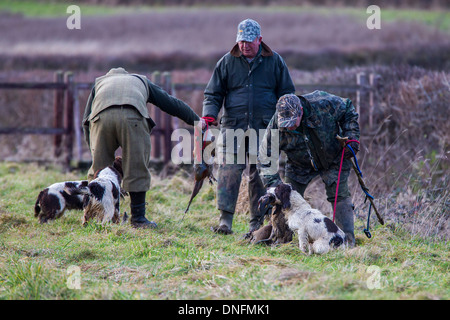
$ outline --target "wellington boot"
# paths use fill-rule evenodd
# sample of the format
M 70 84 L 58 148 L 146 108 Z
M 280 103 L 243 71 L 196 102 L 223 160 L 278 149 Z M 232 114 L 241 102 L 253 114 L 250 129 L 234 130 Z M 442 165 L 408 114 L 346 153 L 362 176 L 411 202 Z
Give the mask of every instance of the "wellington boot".
M 147 220 L 145 216 L 145 209 L 146 203 L 141 203 L 143 204 L 135 205 L 131 205 L 131 216 L 130 223 L 132 227 L 137 228 L 155 228 L 158 226 L 155 222 Z
M 355 245 L 354 224 L 354 220 L 353 205 L 350 197 L 336 203 L 336 208 L 335 221 L 337 226 L 345 233 L 346 237 L 346 244 L 348 248 L 353 248 Z
M 231 229 L 232 229 L 233 213 L 227 211 L 221 210 L 220 209 L 221 214 L 219 224 L 217 227 L 210 227 L 213 232 L 227 235 L 233 233 Z

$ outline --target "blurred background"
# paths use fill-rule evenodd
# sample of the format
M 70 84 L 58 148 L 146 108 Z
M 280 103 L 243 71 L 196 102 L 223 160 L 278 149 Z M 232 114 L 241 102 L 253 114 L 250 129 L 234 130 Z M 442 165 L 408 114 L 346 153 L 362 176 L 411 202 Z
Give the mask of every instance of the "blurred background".
M 261 24 L 263 40 L 285 59 L 299 95 L 319 88 L 351 99 L 359 105 L 362 149 L 359 159 L 364 173 L 375 194 L 382 195 L 385 212 L 404 212 L 394 216 L 402 220 L 405 215 L 427 209 L 420 219 L 427 220 L 427 232 L 440 233 L 443 227 L 448 234 L 447 223 L 450 204 L 448 197 L 450 127 L 449 123 L 450 87 L 450 2 L 445 0 L 393 0 L 387 1 L 343 0 L 332 1 L 276 0 L 149 0 L 19 1 L 0 0 L 0 83 L 54 82 L 56 70 L 73 72 L 74 82 L 89 83 L 113 67 L 122 66 L 129 71 L 151 76 L 154 71 L 171 72 L 172 93 L 189 104 L 197 113 L 201 114 L 203 91 L 217 61 L 234 46 L 238 22 L 248 18 L 256 19 Z M 0 93 L 0 128 L 53 127 L 55 90 L 38 90 L 1 88 Z M 52 135 L 18 134 L 0 134 L 0 161 L 58 161 L 53 148 Z M 68 5 L 78 5 L 81 11 L 81 29 L 68 30 L 66 23 L 71 14 L 66 12 Z M 367 13 L 367 7 L 374 4 L 381 8 L 381 29 L 368 29 L 366 22 L 372 13 Z M 89 90 L 79 90 L 80 115 L 84 110 Z M 359 91 L 351 87 L 360 84 L 370 87 L 369 91 Z M 90 156 L 83 141 L 82 158 L 88 161 Z M 437 211 L 440 223 L 428 218 Z M 174 84 L 189 84 L 193 86 L 178 86 Z M 354 182 L 354 192 L 360 187 Z

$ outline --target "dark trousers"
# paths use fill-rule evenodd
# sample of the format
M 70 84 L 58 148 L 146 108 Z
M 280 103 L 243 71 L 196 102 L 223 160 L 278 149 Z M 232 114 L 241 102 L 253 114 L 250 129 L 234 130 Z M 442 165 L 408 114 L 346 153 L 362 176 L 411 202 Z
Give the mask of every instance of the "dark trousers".
M 217 200 L 217 206 L 219 210 L 223 210 L 231 213 L 235 212 L 236 203 L 239 195 L 239 191 L 243 172 L 247 166 L 247 164 L 220 164 L 218 171 Z M 249 164 L 249 177 L 248 190 L 251 216 L 259 216 L 260 214 L 258 210 L 258 199 L 265 194 L 265 189 L 255 164 Z

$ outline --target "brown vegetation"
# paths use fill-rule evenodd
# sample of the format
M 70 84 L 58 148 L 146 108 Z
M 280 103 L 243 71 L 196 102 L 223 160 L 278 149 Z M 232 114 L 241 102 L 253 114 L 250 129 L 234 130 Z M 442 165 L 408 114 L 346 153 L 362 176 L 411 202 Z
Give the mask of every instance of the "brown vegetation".
M 250 17 L 260 22 L 264 41 L 274 50 L 282 54 L 290 68 L 310 70 L 359 65 L 386 64 L 407 64 L 436 69 L 449 68 L 450 39 L 447 33 L 436 28 L 412 21 L 384 22 L 381 30 L 368 30 L 365 20 L 350 15 L 321 13 L 308 10 L 269 10 L 265 8 L 242 8 L 238 10 L 211 8 L 198 8 L 186 10 L 181 7 L 162 11 L 148 11 L 144 13 L 107 16 L 83 16 L 81 30 L 67 30 L 66 17 L 48 18 L 27 18 L 14 15 L 2 15 L 0 22 L 0 67 L 4 69 L 36 68 L 84 70 L 100 70 L 119 65 L 142 70 L 212 69 L 216 61 L 234 45 L 237 24 L 242 20 Z
M 411 6 L 423 8 L 449 7 L 449 3 L 444 0 L 394 0 L 379 0 L 375 1 L 371 0 L 213 0 L 215 1 L 207 0 L 82 0 L 78 2 L 93 4 L 118 5 L 151 5 L 180 6 L 203 5 L 201 6 L 240 5 L 248 6 L 253 5 L 286 5 L 284 6 L 313 5 L 321 6 L 328 5 L 355 6 L 368 6 L 374 4 L 385 7 L 409 7 Z

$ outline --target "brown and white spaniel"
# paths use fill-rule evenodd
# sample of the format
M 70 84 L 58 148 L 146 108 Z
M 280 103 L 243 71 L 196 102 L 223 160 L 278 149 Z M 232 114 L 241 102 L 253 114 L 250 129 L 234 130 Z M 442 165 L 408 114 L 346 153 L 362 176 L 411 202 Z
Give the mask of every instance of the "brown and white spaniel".
M 118 224 L 120 220 L 120 198 L 122 194 L 120 186 L 123 174 L 122 167 L 122 158 L 117 156 L 112 167 L 110 166 L 97 171 L 94 176 L 94 179 L 86 185 L 65 188 L 65 190 L 68 194 L 75 195 L 84 195 L 83 202 L 83 207 L 84 213 L 82 221 L 83 225 L 86 225 L 91 218 L 96 218 L 98 222 L 104 223 L 111 221 Z
M 82 188 L 88 186 L 88 180 L 83 180 L 81 181 L 71 181 L 54 183 L 40 192 L 35 203 L 34 210 L 34 216 L 38 218 L 41 223 L 47 223 L 48 221 L 60 218 L 66 210 L 70 210 L 74 209 L 78 210 L 82 210 L 83 206 L 83 195 L 75 194 L 77 195 L 72 195 L 63 190 L 66 188 Z
M 309 253 L 323 254 L 333 249 L 345 247 L 345 234 L 336 224 L 317 209 L 313 209 L 303 197 L 288 184 L 278 184 L 280 185 L 268 189 L 265 195 L 260 198 L 260 205 L 267 207 L 270 204 L 277 206 L 279 209 L 274 211 L 274 215 L 283 215 L 285 219 L 272 219 L 272 221 L 279 221 L 282 225 L 285 220 L 290 230 L 298 233 L 299 248 L 306 253 L 307 249 Z M 278 226 L 274 223 L 273 229 L 285 229 L 284 225 Z

